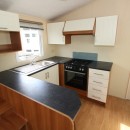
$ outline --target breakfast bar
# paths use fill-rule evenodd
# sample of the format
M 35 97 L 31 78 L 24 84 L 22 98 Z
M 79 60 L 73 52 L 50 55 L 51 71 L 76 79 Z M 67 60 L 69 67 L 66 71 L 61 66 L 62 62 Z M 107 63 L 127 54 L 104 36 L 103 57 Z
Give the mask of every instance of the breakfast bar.
M 73 120 L 75 117 L 81 105 L 80 100 L 76 92 L 72 90 L 43 81 L 24 75 L 13 72 L 9 70 L 7 71 L 0 72 L 0 84 L 1 82 L 0 89 L 1 89 L 0 96 L 3 98 L 16 108 L 17 112 L 29 120 L 29 127 L 31 130 L 35 128 L 38 129 L 45 127 L 47 130 L 49 126 L 45 126 L 44 122 L 46 122 L 46 121 L 51 124 L 54 130 L 73 130 L 74 128 L 74 124 Z M 37 119 L 37 116 L 39 116 L 42 121 L 40 123 Z M 58 124 L 54 122 L 60 122 L 61 120 L 61 124 L 58 125 Z M 66 127 L 66 123 L 68 124 Z

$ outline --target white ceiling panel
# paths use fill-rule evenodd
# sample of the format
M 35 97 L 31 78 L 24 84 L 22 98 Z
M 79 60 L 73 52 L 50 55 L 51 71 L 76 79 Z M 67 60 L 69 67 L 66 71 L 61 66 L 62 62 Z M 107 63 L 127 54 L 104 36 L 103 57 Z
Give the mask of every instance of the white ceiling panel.
M 68 12 L 77 8 L 84 5 L 85 4 L 86 4 L 91 0 L 0 0 L 0 9 L 3 10 L 12 11 L 14 12 L 27 14 L 35 16 L 42 17 L 49 20 L 52 19 L 53 19 Z

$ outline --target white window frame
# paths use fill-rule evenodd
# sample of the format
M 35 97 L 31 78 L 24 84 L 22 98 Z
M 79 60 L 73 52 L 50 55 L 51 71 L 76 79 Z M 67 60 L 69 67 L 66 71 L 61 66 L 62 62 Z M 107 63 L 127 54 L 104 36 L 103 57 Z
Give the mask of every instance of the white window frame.
M 21 40 L 22 48 L 23 50 L 16 53 L 16 59 L 19 63 L 21 61 L 32 60 L 34 57 L 39 56 L 43 56 L 44 52 L 43 54 L 43 25 L 39 24 L 20 22 L 20 30 Z M 36 40 L 38 41 L 39 39 L 39 46 L 36 46 L 33 48 L 34 47 L 30 47 L 31 45 L 32 44 L 36 44 L 36 42 L 33 42 Z M 37 36 L 34 40 L 33 38 L 33 34 L 40 36 L 38 38 Z M 23 37 L 27 34 L 26 33 L 30 35 L 30 37 L 29 38 Z M 37 47 L 40 52 L 37 53 L 35 49 L 35 47 Z M 27 51 L 27 47 L 29 48 Z M 32 42 L 29 41 L 33 40 L 32 41 Z M 29 52 L 30 51 L 32 52 Z

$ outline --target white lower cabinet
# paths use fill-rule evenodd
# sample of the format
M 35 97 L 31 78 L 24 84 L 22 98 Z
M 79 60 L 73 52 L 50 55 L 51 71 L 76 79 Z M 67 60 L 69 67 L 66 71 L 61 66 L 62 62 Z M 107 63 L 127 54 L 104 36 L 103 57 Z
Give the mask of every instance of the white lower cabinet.
M 38 79 L 48 81 L 46 82 L 52 83 L 58 85 L 59 85 L 59 72 L 58 65 L 54 65 L 56 66 L 53 66 L 44 70 L 41 71 L 32 75 L 31 76 Z
M 106 103 L 107 95 L 108 91 L 109 77 L 110 73 L 109 71 L 101 70 L 93 69 L 89 68 L 89 72 L 88 87 L 88 97 L 101 102 Z

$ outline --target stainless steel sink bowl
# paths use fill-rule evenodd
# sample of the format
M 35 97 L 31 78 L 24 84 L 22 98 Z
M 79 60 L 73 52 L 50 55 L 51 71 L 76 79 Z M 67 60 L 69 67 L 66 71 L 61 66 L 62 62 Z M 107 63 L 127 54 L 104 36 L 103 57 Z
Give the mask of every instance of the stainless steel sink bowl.
M 32 65 L 28 64 L 30 65 L 27 65 L 13 69 L 16 71 L 18 71 L 26 74 L 27 73 L 31 73 L 32 72 L 40 69 L 44 67 L 43 66 L 38 64 Z
M 43 60 L 45 61 L 36 62 L 35 64 L 31 64 L 19 67 L 14 69 L 14 71 L 20 72 L 25 74 L 29 74 L 35 72 L 44 68 L 53 64 L 55 64 L 55 62 L 49 61 Z
M 42 61 L 41 64 L 43 66 L 48 66 L 54 64 L 56 62 L 50 61 Z

